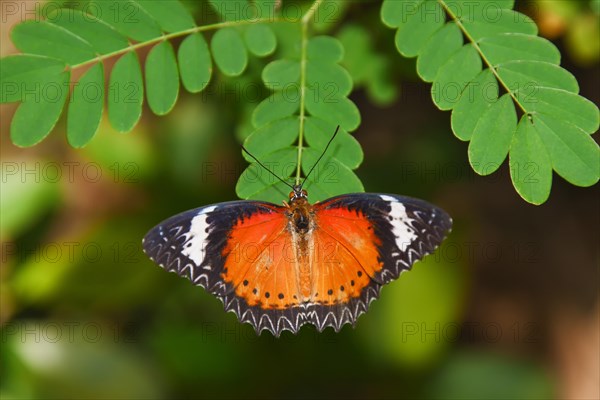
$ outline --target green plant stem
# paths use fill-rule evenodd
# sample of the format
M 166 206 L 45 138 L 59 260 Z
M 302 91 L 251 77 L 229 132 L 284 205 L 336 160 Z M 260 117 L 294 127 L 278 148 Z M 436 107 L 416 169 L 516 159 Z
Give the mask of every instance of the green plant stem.
M 122 49 L 109 53 L 100 55 L 93 59 L 77 64 L 70 66 L 71 70 L 77 69 L 92 64 L 103 61 L 112 57 L 116 56 L 152 45 L 162 41 L 168 40 L 182 36 L 184 36 L 199 32 L 219 29 L 229 27 L 251 24 L 266 23 L 271 23 L 285 21 L 281 18 L 263 18 L 261 19 L 251 20 L 229 21 L 200 26 L 177 32 L 162 35 L 150 40 L 133 44 Z
M 453 13 L 444 0 L 437 0 L 449 16 L 456 24 L 463 33 L 472 44 L 473 46 L 479 54 L 485 64 L 486 64 L 498 81 L 519 107 L 523 112 L 524 114 L 528 115 L 529 113 L 516 97 L 513 93 L 508 86 L 498 74 L 495 68 L 485 55 L 477 43 L 468 31 L 464 26 L 456 14 Z
M 300 69 L 300 116 L 297 160 L 296 185 L 300 185 L 301 181 L 303 142 L 305 119 L 306 75 L 307 49 L 308 39 L 308 25 L 312 17 L 323 1 L 324 0 L 316 0 L 302 18 L 301 22 L 302 32 L 301 52 Z

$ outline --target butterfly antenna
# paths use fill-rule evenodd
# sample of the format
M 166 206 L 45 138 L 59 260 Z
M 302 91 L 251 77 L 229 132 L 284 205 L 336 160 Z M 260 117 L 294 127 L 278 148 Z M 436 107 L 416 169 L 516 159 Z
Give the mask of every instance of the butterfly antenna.
M 340 126 L 338 125 L 333 135 L 326 146 L 322 153 L 318 159 L 312 167 L 304 179 L 301 185 L 300 184 L 300 188 L 302 188 L 307 179 L 313 171 L 327 151 L 327 150 L 339 131 Z
M 276 174 L 273 172 L 263 164 L 254 156 L 242 145 L 241 147 L 243 151 L 247 154 L 263 168 L 278 179 L 280 181 L 294 190 L 294 187 L 290 184 L 285 181 Z

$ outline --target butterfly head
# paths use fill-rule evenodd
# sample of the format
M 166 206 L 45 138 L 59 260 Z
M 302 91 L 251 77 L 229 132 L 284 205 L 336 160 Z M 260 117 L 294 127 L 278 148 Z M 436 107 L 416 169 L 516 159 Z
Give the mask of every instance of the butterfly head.
M 299 199 L 306 199 L 308 194 L 307 195 L 307 191 L 302 188 L 302 185 L 294 185 L 293 187 L 293 191 L 289 193 L 289 198 L 292 202 Z

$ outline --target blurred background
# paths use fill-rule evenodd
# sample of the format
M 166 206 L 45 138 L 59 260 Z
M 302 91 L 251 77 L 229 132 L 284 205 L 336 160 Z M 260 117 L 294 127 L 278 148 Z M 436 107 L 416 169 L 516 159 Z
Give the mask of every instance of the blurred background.
M 199 95 L 182 94 L 174 110 L 162 119 L 145 110 L 142 121 L 130 134 L 118 134 L 105 122 L 89 146 L 81 150 L 70 149 L 65 140 L 64 122 L 39 146 L 22 150 L 9 143 L 9 125 L 15 105 L 1 105 L 1 222 L 0 319 L 1 327 L 0 398 L 401 398 L 596 399 L 600 397 L 599 238 L 600 214 L 598 185 L 584 189 L 571 186 L 555 175 L 550 200 L 542 206 L 531 206 L 519 198 L 511 184 L 507 165 L 489 177 L 475 176 L 467 162 L 467 144 L 455 139 L 450 128 L 450 113 L 438 111 L 430 101 L 429 86 L 416 77 L 414 60 L 403 60 L 393 48 L 393 33 L 378 24 L 379 2 L 346 2 L 343 23 L 318 27 L 347 43 L 346 65 L 358 84 L 352 97 L 361 111 L 363 123 L 355 135 L 364 148 L 365 160 L 357 172 L 367 191 L 396 193 L 423 198 L 446 209 L 455 219 L 454 231 L 439 250 L 386 288 L 353 330 L 348 325 L 338 334 L 305 326 L 296 337 L 287 331 L 278 340 L 266 333 L 258 338 L 251 327 L 239 324 L 233 314 L 223 312 L 221 302 L 200 288 L 155 266 L 141 251 L 141 238 L 153 225 L 176 213 L 202 205 L 235 199 L 235 184 L 245 165 L 238 145 L 248 132 L 248 114 L 265 93 L 249 93 L 245 88 L 259 88 L 263 61 L 253 60 L 247 73 L 238 79 L 223 79 L 218 73 L 208 89 Z M 517 2 L 517 8 L 537 21 L 542 35 L 554 41 L 563 54 L 562 65 L 579 79 L 582 95 L 600 104 L 598 1 Z M 1 56 L 14 52 L 7 33 L 20 19 L 2 21 Z M 373 51 L 368 66 L 353 56 L 359 42 Z

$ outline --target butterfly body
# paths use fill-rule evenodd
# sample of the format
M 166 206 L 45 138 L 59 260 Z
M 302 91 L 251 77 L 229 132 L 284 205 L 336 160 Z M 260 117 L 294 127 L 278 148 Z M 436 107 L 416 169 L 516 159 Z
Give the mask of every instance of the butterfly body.
M 346 322 L 354 325 L 358 317 L 367 310 L 371 301 L 378 297 L 382 286 L 395 279 L 415 262 L 436 248 L 450 229 L 452 220 L 444 211 L 424 201 L 395 195 L 364 193 L 337 196 L 311 205 L 304 190 L 296 188 L 283 206 L 257 201 L 236 201 L 198 208 L 168 219 L 151 230 L 144 239 L 143 248 L 150 258 L 165 269 L 183 276 L 212 293 L 223 302 L 226 310 L 234 312 L 241 321 L 250 323 L 257 331 L 268 330 L 278 337 L 284 329 L 296 333 L 304 324 L 314 324 L 320 331 L 331 325 L 337 332 Z

